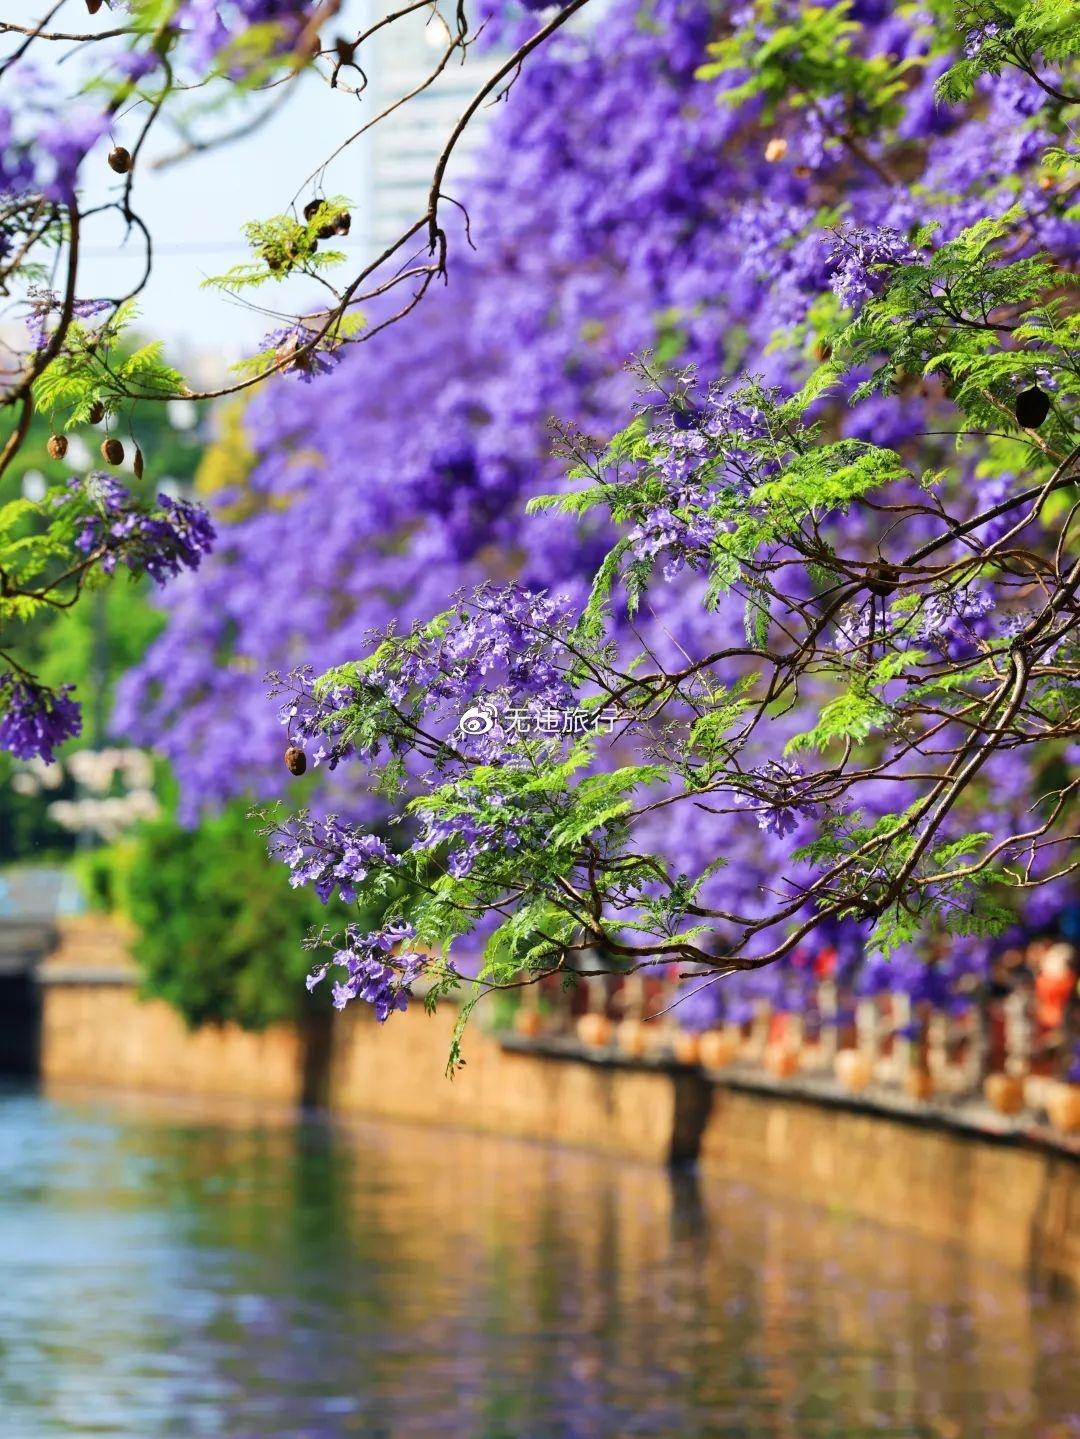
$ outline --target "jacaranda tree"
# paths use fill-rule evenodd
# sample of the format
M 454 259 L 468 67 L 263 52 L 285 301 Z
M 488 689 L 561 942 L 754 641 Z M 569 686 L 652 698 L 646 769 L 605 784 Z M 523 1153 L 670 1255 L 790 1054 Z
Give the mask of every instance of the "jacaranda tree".
M 53 481 L 43 495 L 26 494 L 0 506 L 0 746 L 20 758 L 51 758 L 57 746 L 80 733 L 81 709 L 68 684 L 49 684 L 29 667 L 21 626 L 71 606 L 120 567 L 160 582 L 199 565 L 215 538 L 206 512 L 178 497 L 144 491 L 144 471 L 156 463 L 138 444 L 139 416 L 150 405 L 215 398 L 194 392 L 165 358 L 159 340 L 136 340 L 137 303 L 154 267 L 154 239 L 139 211 L 140 177 L 152 160 L 155 138 L 167 129 L 180 132 L 180 148 L 157 159 L 194 161 L 209 148 L 257 129 L 309 75 L 341 94 L 342 134 L 331 150 L 339 156 L 397 107 L 367 108 L 358 127 L 355 104 L 366 99 L 368 54 L 375 36 L 422 10 L 437 41 L 421 92 L 472 49 L 478 34 L 462 6 L 442 12 L 424 0 L 376 16 L 358 33 L 333 33 L 341 0 L 89 0 L 68 6 L 61 0 L 34 24 L 0 17 L 0 292 L 7 303 L 0 408 L 7 423 L 0 441 L 0 482 L 39 444 L 42 472 Z M 473 114 L 505 93 L 529 56 L 586 1 L 572 0 L 543 19 L 519 22 L 509 53 L 500 52 L 436 159 L 426 208 L 393 244 L 342 279 L 347 256 L 332 244 L 352 227 L 348 200 L 324 194 L 314 175 L 300 196 L 267 195 L 283 211 L 247 225 L 252 259 L 213 282 L 234 297 L 255 287 L 274 288 L 276 303 L 261 304 L 275 323 L 262 346 L 220 394 L 246 391 L 281 370 L 312 376 L 418 303 L 434 280 L 447 277 L 450 248 L 443 225 L 447 166 Z M 119 222 L 130 252 L 129 284 L 119 297 L 90 296 L 81 287 L 81 260 L 89 244 Z M 105 469 L 71 473 L 68 432 L 92 425 Z M 297 312 L 295 297 L 320 282 L 320 307 Z M 368 300 L 390 307 L 377 323 L 364 320 Z M 34 415 L 47 416 L 54 431 L 43 440 Z M 134 475 L 133 489 L 110 472 L 125 467 Z M 78 9 L 78 29 L 64 24 L 66 9 Z M 89 199 L 110 180 L 104 199 Z
M 545 47 L 511 94 L 468 201 L 477 251 L 423 311 L 329 374 L 284 381 L 247 412 L 257 458 L 206 582 L 186 587 L 132 699 L 170 750 L 194 800 L 250 784 L 270 735 L 254 711 L 253 670 L 309 657 L 331 670 L 280 679 L 290 770 L 333 770 L 314 810 L 270 822 L 297 881 L 383 911 L 382 924 L 335 935 L 311 982 L 334 970 L 336 1004 L 363 997 L 385 1018 L 423 973 L 433 999 L 463 984 L 461 954 L 484 953 L 468 997 L 568 968 L 622 972 L 679 961 L 705 981 L 784 960 L 816 933 L 897 957 L 938 934 L 978 942 L 1022 916 L 1036 923 L 1058 905 L 1074 871 L 1077 569 L 1074 122 L 1080 21 L 1072 4 L 660 4 L 609 9 L 590 32 Z M 179 666 L 175 647 L 194 641 L 203 659 Z M 621 363 L 648 348 L 633 377 Z

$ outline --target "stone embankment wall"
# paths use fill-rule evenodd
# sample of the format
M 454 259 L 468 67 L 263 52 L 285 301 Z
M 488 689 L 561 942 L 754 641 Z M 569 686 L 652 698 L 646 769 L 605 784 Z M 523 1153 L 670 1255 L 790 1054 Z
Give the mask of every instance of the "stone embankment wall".
M 191 1031 L 163 1001 L 140 1000 L 124 934 L 101 921 L 65 925 L 58 948 L 39 971 L 42 996 L 41 1069 L 46 1083 L 243 1098 L 273 1105 L 318 1104 L 332 1111 L 472 1128 L 573 1145 L 659 1162 L 697 1159 L 704 1175 L 715 1173 L 950 1242 L 1017 1268 L 1035 1269 L 1080 1283 L 1080 1155 L 1059 1144 L 1000 1128 L 982 1133 L 955 1127 L 943 1112 L 914 1116 L 821 1091 L 582 1051 L 570 1043 L 505 1040 L 473 1024 L 466 1039 L 466 1065 L 451 1082 L 443 1076 L 455 1016 L 448 1007 L 431 1017 L 419 1005 L 381 1027 L 361 1006 L 316 1027 L 276 1026 L 256 1036 L 226 1024 Z

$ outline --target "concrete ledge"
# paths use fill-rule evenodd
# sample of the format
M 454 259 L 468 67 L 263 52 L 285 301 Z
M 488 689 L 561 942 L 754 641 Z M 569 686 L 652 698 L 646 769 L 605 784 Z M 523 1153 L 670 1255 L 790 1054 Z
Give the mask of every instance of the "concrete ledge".
M 45 986 L 59 985 L 118 986 L 131 989 L 135 982 L 130 964 L 68 964 L 51 961 L 38 970 L 35 977 L 38 984 Z

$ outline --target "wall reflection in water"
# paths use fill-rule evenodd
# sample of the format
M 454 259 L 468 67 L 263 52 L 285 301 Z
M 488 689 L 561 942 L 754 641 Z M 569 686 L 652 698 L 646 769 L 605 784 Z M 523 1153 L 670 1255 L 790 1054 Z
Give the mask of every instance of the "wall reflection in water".
M 1080 1305 L 954 1250 L 754 1193 L 752 1188 L 524 1143 L 389 1125 L 341 1126 L 138 1101 L 72 1101 L 12 1093 L 0 1098 L 0 1433 L 22 1439 L 48 1435 L 175 1436 L 450 1436 L 454 1439 L 615 1439 L 638 1435 L 796 1439 L 897 1437 L 1059 1439 L 1080 1435 Z

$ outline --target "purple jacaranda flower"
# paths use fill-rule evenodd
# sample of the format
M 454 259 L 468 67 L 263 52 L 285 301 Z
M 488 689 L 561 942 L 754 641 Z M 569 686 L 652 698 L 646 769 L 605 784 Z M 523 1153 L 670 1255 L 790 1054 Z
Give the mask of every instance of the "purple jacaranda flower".
M 82 720 L 80 707 L 70 696 L 73 686 L 65 686 L 55 690 L 9 673 L 0 675 L 0 746 L 22 760 L 37 758 L 51 764 L 58 747 L 81 732 Z

